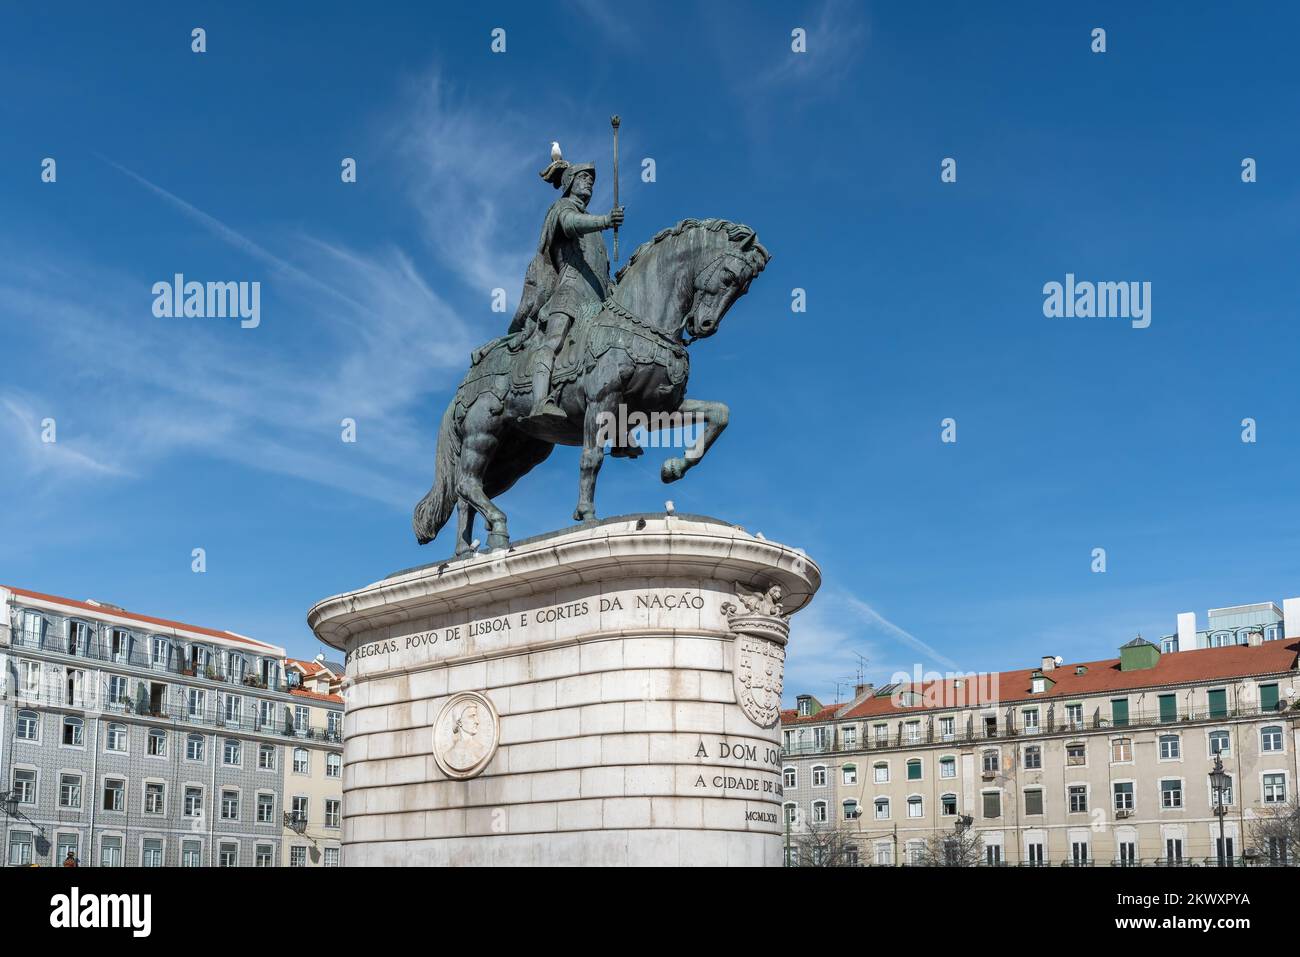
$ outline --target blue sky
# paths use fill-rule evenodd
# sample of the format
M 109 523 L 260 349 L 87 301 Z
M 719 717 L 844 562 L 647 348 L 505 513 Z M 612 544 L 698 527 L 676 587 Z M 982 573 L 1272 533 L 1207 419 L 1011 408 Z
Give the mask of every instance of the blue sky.
M 1 498 L 0 581 L 247 633 L 309 656 L 319 649 L 303 618 L 313 601 L 450 552 L 450 534 L 421 550 L 410 535 L 409 512 L 432 478 L 434 427 L 471 349 L 505 327 L 490 290 L 505 287 L 511 311 L 550 191 L 536 176 L 556 138 L 570 158 L 599 164 L 595 208 L 610 204 L 609 114 L 622 114 L 624 250 L 685 216 L 719 216 L 750 223 L 775 257 L 714 338 L 693 347 L 691 395 L 730 403 L 732 425 L 701 468 L 669 490 L 657 478 L 662 451 L 603 469 L 596 505 L 603 516 L 662 507 L 716 515 L 808 551 L 825 569 L 824 593 L 796 621 L 786 688 L 830 698 L 862 653 L 877 680 L 900 668 L 1022 668 L 1048 652 L 1079 660 L 1107 656 L 1132 635 L 1173 632 L 1176 612 L 1300 594 L 1295 484 L 1300 434 L 1288 357 L 1296 354 L 1297 80 L 1291 46 L 1300 15 L 1280 3 L 1221 10 L 1196 5 L 783 3 L 613 7 L 596 1 L 438 9 L 428 4 L 314 4 L 310 15 L 256 3 L 146 4 L 128 17 L 91 3 L 0 12 L 0 125 Z M 194 279 L 262 282 L 262 325 L 253 331 L 227 320 L 154 318 L 150 287 L 179 271 Z M 1152 323 L 1043 317 L 1043 285 L 1069 273 L 1084 279 L 1152 283 Z M 576 497 L 577 451 L 563 449 L 504 499 L 517 538 L 567 524 Z M 340 183 L 342 157 L 357 158 L 358 183 Z M 190 52 L 192 27 L 207 29 L 208 53 Z M 357 419 L 358 442 L 340 442 L 341 418 Z M 1258 183 L 1241 183 L 1242 158 L 1258 160 Z M 942 158 L 957 159 L 957 183 L 940 183 Z M 1107 53 L 1090 52 L 1092 28 L 1107 29 Z M 40 182 L 42 158 L 57 159 L 57 183 Z M 791 313 L 792 288 L 807 289 L 808 312 Z M 790 52 L 793 28 L 807 29 L 807 54 Z M 1258 420 L 1258 442 L 1241 442 L 1242 418 Z M 489 51 L 492 28 L 506 29 L 507 53 Z M 939 442 L 944 417 L 957 420 L 957 443 Z M 657 182 L 637 178 L 642 157 L 656 160 Z M 207 550 L 207 573 L 191 573 L 192 548 Z M 44 418 L 56 419 L 58 442 L 40 442 Z M 1089 570 L 1096 547 L 1107 549 L 1106 574 Z

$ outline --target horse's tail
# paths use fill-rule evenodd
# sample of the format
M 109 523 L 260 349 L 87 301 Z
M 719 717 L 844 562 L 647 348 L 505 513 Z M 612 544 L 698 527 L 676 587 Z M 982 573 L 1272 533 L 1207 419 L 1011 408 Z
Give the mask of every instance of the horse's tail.
M 457 501 L 456 482 L 462 439 L 456 428 L 454 420 L 455 397 L 443 415 L 437 443 L 435 480 L 431 488 L 414 508 L 413 527 L 418 543 L 422 545 L 432 541 L 449 518 Z

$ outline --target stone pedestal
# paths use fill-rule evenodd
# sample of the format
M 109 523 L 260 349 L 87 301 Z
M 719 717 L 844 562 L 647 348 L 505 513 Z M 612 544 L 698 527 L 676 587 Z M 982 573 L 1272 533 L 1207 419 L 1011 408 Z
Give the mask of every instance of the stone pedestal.
M 799 552 L 710 518 L 658 516 L 628 516 L 516 543 L 510 549 L 414 569 L 316 604 L 307 620 L 321 640 L 346 653 L 343 792 L 345 861 L 350 865 L 779 865 L 782 859 L 781 762 L 777 720 L 789 614 L 806 605 L 821 583 L 818 566 Z

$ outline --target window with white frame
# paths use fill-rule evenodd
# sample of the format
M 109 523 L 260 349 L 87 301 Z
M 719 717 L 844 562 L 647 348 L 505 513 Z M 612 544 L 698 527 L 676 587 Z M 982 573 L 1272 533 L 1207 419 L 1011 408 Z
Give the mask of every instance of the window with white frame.
M 262 792 L 257 795 L 257 807 L 256 811 L 257 819 L 257 823 L 265 824 L 274 823 L 274 817 L 275 799 L 273 794 Z
M 1111 759 L 1112 763 L 1125 763 L 1132 762 L 1133 758 L 1133 754 L 1132 739 L 1127 737 L 1112 738 L 1111 745 Z
M 122 851 L 122 838 L 118 836 L 106 836 L 100 840 L 100 867 L 121 867 L 123 862 Z
M 273 849 L 272 845 L 266 844 L 257 844 L 255 847 L 255 867 L 273 867 Z
M 1262 779 L 1263 803 L 1273 805 L 1286 803 L 1286 782 L 1284 773 L 1265 773 Z
M 125 810 L 125 800 L 126 784 L 125 779 L 109 777 L 104 780 L 102 809 L 107 812 L 121 812 Z
M 1080 703 L 1070 703 L 1065 706 L 1066 720 L 1069 727 L 1074 728 L 1080 728 L 1083 724 L 1083 705 Z
M 305 748 L 298 747 L 293 749 L 293 772 L 297 774 L 308 774 L 310 770 L 310 762 L 309 751 Z
M 1163 734 L 1159 736 L 1159 754 L 1161 760 L 1177 760 L 1181 758 L 1181 743 L 1180 736 L 1176 734 Z
M 20 661 L 20 693 L 23 698 L 31 700 L 40 700 L 42 668 L 40 662 Z
M 949 756 L 940 757 L 939 764 L 939 775 L 941 779 L 950 779 L 956 777 L 956 758 Z
M 1070 813 L 1086 813 L 1088 808 L 1087 793 L 1087 789 L 1085 785 L 1069 785 L 1067 789 L 1068 808 Z
M 165 784 L 158 782 L 146 782 L 144 786 L 144 798 L 143 813 L 153 815 L 163 815 L 165 811 Z
M 190 688 L 186 692 L 186 701 L 187 713 L 190 718 L 198 719 L 203 717 L 205 710 L 205 701 L 206 697 L 204 689 Z
M 238 789 L 222 789 L 221 796 L 221 819 L 233 821 L 239 819 L 240 799 Z
M 276 766 L 276 750 L 273 745 L 265 744 L 259 745 L 258 768 L 264 770 L 275 770 Z
M 37 803 L 37 771 L 28 769 L 14 769 L 12 775 L 12 797 L 19 805 L 33 805 Z
M 167 747 L 167 733 L 160 729 L 150 729 L 147 738 L 147 754 L 151 756 L 162 757 L 166 757 Z
M 323 866 L 336 868 L 340 866 L 340 848 L 334 847 L 325 847 L 323 853 Z
M 797 785 L 797 773 L 796 768 L 788 766 L 783 769 L 783 787 L 786 789 L 794 789 Z
M 939 718 L 939 731 L 940 735 L 943 740 L 952 740 L 955 736 L 955 719 L 951 716 L 948 716 Z
M 39 741 L 39 735 L 40 721 L 38 712 L 29 710 L 22 710 L 17 713 L 15 732 L 15 737 L 19 740 L 35 742 Z
M 203 791 L 200 786 L 188 785 L 184 790 L 183 814 L 187 817 L 197 817 L 202 814 L 203 806 Z
M 306 706 L 296 705 L 294 708 L 294 720 L 293 718 L 294 729 L 297 734 L 305 734 L 309 727 L 309 710 Z
M 857 768 L 855 764 L 845 764 L 842 768 L 842 783 L 845 785 L 852 785 L 857 783 Z
M 186 736 L 186 759 L 190 761 L 201 762 L 204 760 L 205 742 L 205 737 L 201 734 L 193 733 Z
M 69 715 L 63 718 L 63 730 L 62 745 L 72 747 L 83 747 L 84 722 L 81 718 Z
M 1132 811 L 1134 807 L 1134 782 L 1116 782 L 1113 784 L 1114 806 L 1115 811 Z
M 860 813 L 858 807 L 858 803 L 856 799 L 847 799 L 842 802 L 843 819 L 849 821 L 857 819 Z
M 163 867 L 163 840 L 155 838 L 145 838 L 142 843 L 141 867 Z
M 852 750 L 856 748 L 856 743 L 857 729 L 855 725 L 847 725 L 842 728 L 842 743 L 844 748 L 848 750 Z M 336 713 L 331 712 L 331 717 Z
M 945 816 L 955 816 L 957 813 L 957 797 L 955 793 L 950 792 L 942 794 L 940 799 L 941 807 L 941 814 Z
M 308 797 L 301 795 L 295 795 L 292 800 L 292 814 L 295 819 L 302 821 L 309 821 L 309 801 Z
M 126 724 L 116 723 L 109 723 L 106 728 L 105 739 L 105 750 L 109 752 L 126 753 L 128 746 L 128 730 Z
M 827 786 L 827 770 L 825 766 L 819 765 L 812 767 L 811 771 L 812 775 L 812 786 L 820 788 Z
M 307 848 L 302 845 L 295 845 L 290 848 L 290 867 L 306 867 L 306 854 Z
M 336 753 L 331 753 L 326 755 L 326 763 L 325 774 L 327 778 L 337 778 L 341 777 L 341 756 Z
M 876 798 L 874 802 L 875 820 L 887 820 L 890 816 L 890 805 L 889 798 Z
M 237 842 L 222 842 L 219 847 L 218 864 L 219 867 L 238 867 L 239 851 L 239 846 Z
M 69 809 L 80 809 L 82 805 L 82 777 L 78 774 L 65 773 L 60 775 L 59 800 L 59 807 Z
M 224 740 L 223 747 L 223 764 L 227 766 L 239 766 L 242 761 L 242 743 L 237 739 L 229 738 Z
M 9 851 L 8 862 L 10 866 L 30 866 L 33 862 L 33 838 L 31 832 L 25 831 L 10 831 L 9 840 Z
M 1216 730 L 1209 733 L 1209 752 L 1211 756 L 1216 755 L 1228 754 L 1231 750 L 1231 744 L 1230 735 L 1227 730 Z
M 108 701 L 110 705 L 122 706 L 129 703 L 127 677 L 120 675 L 110 675 L 108 679 Z
M 889 765 L 885 762 L 878 762 L 873 765 L 873 781 L 876 783 L 889 783 Z
M 923 817 L 923 798 L 919 795 L 912 795 L 907 798 L 907 814 L 909 818 L 919 818 Z
M 327 798 L 324 803 L 325 827 L 330 828 L 339 828 L 341 825 L 341 801 L 337 799 Z
M 1272 725 L 1261 728 L 1261 752 L 1278 752 L 1283 750 L 1283 730 L 1281 726 Z
M 1000 767 L 1000 759 L 998 750 L 985 750 L 982 754 L 982 768 L 984 773 L 994 773 L 998 771 Z
M 1178 779 L 1165 779 L 1160 781 L 1161 795 L 1161 808 L 1166 809 L 1175 809 L 1183 807 L 1182 781 Z
M 181 863 L 181 867 L 197 867 L 201 866 L 201 843 L 198 841 L 187 840 L 182 842 Z
M 1030 708 L 1022 710 L 1022 721 L 1024 732 L 1028 734 L 1035 734 L 1040 731 L 1039 712 L 1039 708 Z
M 819 800 L 812 803 L 812 819 L 813 823 L 825 823 L 827 820 L 827 802 L 823 800 Z

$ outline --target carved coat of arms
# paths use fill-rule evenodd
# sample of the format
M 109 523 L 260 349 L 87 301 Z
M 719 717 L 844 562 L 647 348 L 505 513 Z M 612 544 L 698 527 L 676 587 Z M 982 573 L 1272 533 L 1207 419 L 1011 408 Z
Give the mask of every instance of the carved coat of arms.
M 737 702 L 751 721 L 764 730 L 772 727 L 778 722 L 783 688 L 785 651 L 789 630 L 788 617 L 782 612 L 780 587 L 773 585 L 764 593 L 751 593 L 737 589 L 737 605 L 730 602 L 723 604 L 722 610 L 736 636 L 734 647 L 733 682 Z

